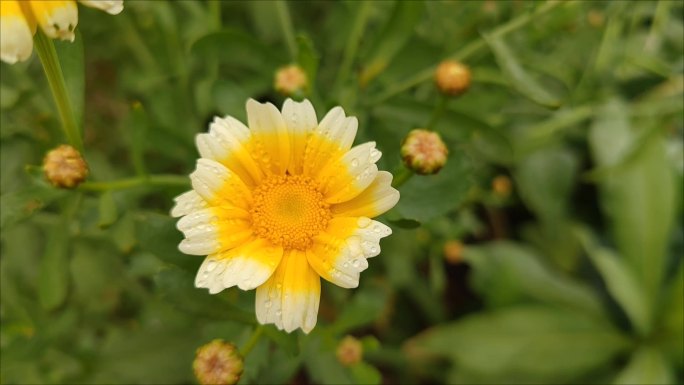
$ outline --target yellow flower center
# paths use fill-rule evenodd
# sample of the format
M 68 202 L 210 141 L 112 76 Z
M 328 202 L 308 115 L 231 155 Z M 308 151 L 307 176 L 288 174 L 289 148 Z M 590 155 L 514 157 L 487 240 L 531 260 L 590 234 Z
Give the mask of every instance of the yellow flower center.
M 325 229 L 332 216 L 329 206 L 324 200 L 317 183 L 308 177 L 300 175 L 294 176 L 288 175 L 270 177 L 260 184 L 253 192 L 253 204 L 250 211 L 253 230 L 258 236 L 270 240 L 273 244 L 280 245 L 287 249 L 295 249 L 304 250 L 312 244 L 312 238 Z

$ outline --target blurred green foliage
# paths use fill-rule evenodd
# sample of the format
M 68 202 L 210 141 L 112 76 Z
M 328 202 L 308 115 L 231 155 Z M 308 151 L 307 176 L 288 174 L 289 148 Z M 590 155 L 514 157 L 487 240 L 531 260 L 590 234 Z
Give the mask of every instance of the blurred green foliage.
M 399 144 L 408 131 L 431 123 L 451 148 L 448 164 L 437 176 L 415 176 L 400 188 L 403 199 L 385 218 L 395 229 L 362 277 L 359 289 L 349 291 L 324 283 L 318 325 L 310 335 L 281 333 L 270 325 L 247 359 L 242 383 L 579 383 L 662 384 L 684 382 L 684 288 L 682 207 L 684 108 L 684 7 L 680 1 L 647 2 L 427 1 L 256 2 L 126 1 L 125 12 L 115 17 L 81 6 L 76 43 L 55 42 L 78 121 L 83 123 L 90 182 L 77 191 L 55 190 L 44 181 L 38 167 L 46 151 L 65 141 L 38 58 L 13 66 L 2 64 L 0 91 L 1 206 L 0 311 L 1 383 L 192 383 L 194 349 L 216 337 L 244 345 L 254 328 L 253 293 L 231 289 L 214 296 L 192 286 L 201 258 L 183 255 L 176 249 L 181 237 L 168 213 L 173 197 L 189 187 L 161 174 L 188 175 L 197 157 L 193 139 L 215 115 L 231 115 L 245 121 L 244 103 L 248 97 L 281 105 L 284 98 L 273 91 L 274 70 L 298 62 L 313 81 L 309 94 L 319 117 L 336 104 L 360 119 L 358 141 L 375 140 L 382 151 L 381 169 L 400 170 Z M 445 102 L 431 81 L 434 67 L 447 57 L 463 60 L 473 71 L 473 83 L 466 95 Z M 364 338 L 364 362 L 344 368 L 334 356 L 338 341 L 348 333 Z M 448 240 L 464 241 L 463 263 L 455 266 L 444 261 L 442 247 Z M 492 180 L 502 174 L 514 183 L 510 195 L 492 191 Z

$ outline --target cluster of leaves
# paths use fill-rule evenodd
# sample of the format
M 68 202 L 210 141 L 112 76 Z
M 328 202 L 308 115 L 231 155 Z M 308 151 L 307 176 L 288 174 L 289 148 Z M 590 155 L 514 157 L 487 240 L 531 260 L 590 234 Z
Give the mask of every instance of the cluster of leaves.
M 168 213 L 173 198 L 189 186 L 166 183 L 158 174 L 187 175 L 195 166 L 194 136 L 216 115 L 231 115 L 245 121 L 244 103 L 248 97 L 281 105 L 284 98 L 273 91 L 273 74 L 278 67 L 297 62 L 313 82 L 308 94 L 321 118 L 327 109 L 338 104 L 359 118 L 358 142 L 375 140 L 383 154 L 381 169 L 400 170 L 399 144 L 409 130 L 430 124 L 450 146 L 449 162 L 437 176 L 415 176 L 401 187 L 402 200 L 385 218 L 394 228 L 354 292 L 324 284 L 318 325 L 311 334 L 284 334 L 269 326 L 246 360 L 242 383 L 373 383 L 390 382 L 471 383 L 672 383 L 684 380 L 682 182 L 684 8 L 680 2 L 662 0 L 657 2 L 261 2 L 126 2 L 126 11 L 115 17 L 81 7 L 76 43 L 56 43 L 75 111 L 85 129 L 85 155 L 91 170 L 91 183 L 75 191 L 58 191 L 43 181 L 37 167 L 46 151 L 64 141 L 39 60 L 2 68 L 0 88 L 1 224 L 1 383 L 191 383 L 194 349 L 215 338 L 245 344 L 254 328 L 253 293 L 231 289 L 214 296 L 191 286 L 201 259 L 181 254 L 176 247 L 181 237 Z M 458 99 L 445 101 L 431 82 L 434 66 L 447 57 L 465 61 L 474 73 L 470 91 Z M 339 340 L 348 333 L 363 338 L 364 360 L 348 368 L 334 357 Z M 454 266 L 444 261 L 442 247 L 449 240 L 465 241 L 464 264 Z M 492 191 L 491 182 L 498 174 L 511 178 L 514 192 L 505 196 Z

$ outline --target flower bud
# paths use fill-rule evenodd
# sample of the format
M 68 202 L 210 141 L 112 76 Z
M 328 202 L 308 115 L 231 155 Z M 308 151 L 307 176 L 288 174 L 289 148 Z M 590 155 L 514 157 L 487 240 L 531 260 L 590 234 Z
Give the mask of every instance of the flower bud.
M 444 257 L 448 263 L 453 264 L 459 264 L 462 260 L 462 255 L 464 247 L 463 243 L 458 240 L 449 240 L 444 244 L 443 251 Z
M 509 177 L 502 175 L 497 175 L 492 181 L 492 189 L 494 193 L 498 196 L 502 198 L 506 198 L 511 195 L 512 187 L 512 183 Z
M 468 90 L 471 82 L 471 74 L 469 68 L 462 63 L 452 60 L 445 60 L 440 63 L 435 72 L 435 82 L 439 90 L 446 95 L 455 96 L 461 95 Z
M 348 367 L 360 362 L 362 360 L 363 352 L 363 346 L 361 341 L 352 336 L 348 335 L 342 339 L 338 345 L 336 353 L 338 361 L 343 365 Z
M 88 175 L 88 168 L 87 164 L 78 151 L 70 145 L 61 145 L 60 146 L 48 152 L 43 161 L 43 167 L 44 173 L 47 179 L 53 186 L 61 188 L 74 188 L 84 181 Z
M 308 87 L 308 79 L 306 73 L 297 65 L 290 65 L 276 70 L 274 85 L 275 90 L 285 96 L 291 96 L 303 93 Z
M 419 174 L 425 175 L 437 173 L 446 163 L 448 154 L 448 149 L 438 134 L 424 129 L 413 129 L 402 142 L 401 155 L 406 166 L 413 171 Z
M 215 339 L 209 343 L 198 348 L 196 352 L 196 357 L 193 363 L 193 367 L 194 373 L 199 383 L 203 385 L 232 385 L 238 382 L 243 371 L 243 359 L 235 345 L 223 341 L 219 339 Z

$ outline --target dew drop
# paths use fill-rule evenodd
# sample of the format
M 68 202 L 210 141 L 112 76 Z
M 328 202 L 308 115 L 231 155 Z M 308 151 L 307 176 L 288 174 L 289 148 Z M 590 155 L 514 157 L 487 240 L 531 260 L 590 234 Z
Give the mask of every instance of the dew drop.
M 212 271 L 216 268 L 217 264 L 215 260 L 209 260 L 207 263 L 206 270 L 207 272 L 211 272 Z
M 354 259 L 354 261 L 352 263 L 353 267 L 358 268 L 360 264 L 360 263 L 359 259 Z
M 358 159 L 354 158 L 351 163 L 352 167 L 357 167 L 359 163 Z
M 264 307 L 266 308 L 270 308 L 272 306 L 272 302 L 269 300 L 268 300 L 264 302 Z
M 281 310 L 277 310 L 275 314 L 276 314 L 277 317 L 280 317 L 282 315 L 282 311 Z

